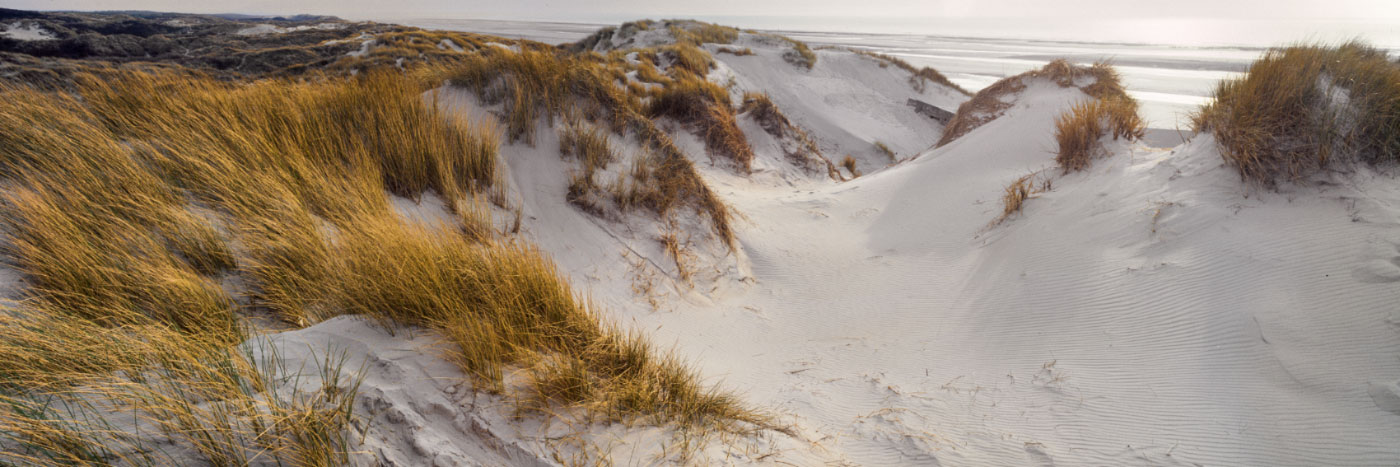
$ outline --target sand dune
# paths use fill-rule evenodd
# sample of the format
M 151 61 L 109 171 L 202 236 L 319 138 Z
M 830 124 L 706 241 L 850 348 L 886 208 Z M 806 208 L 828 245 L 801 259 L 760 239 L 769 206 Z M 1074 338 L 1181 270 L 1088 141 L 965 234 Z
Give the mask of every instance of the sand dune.
M 804 186 L 771 186 L 711 170 L 711 182 L 745 219 L 737 233 L 753 277 L 739 286 L 701 292 L 708 300 L 672 299 L 669 312 L 656 314 L 627 296 L 627 266 L 614 254 L 596 254 L 599 228 L 582 222 L 558 228 L 563 213 L 539 221 L 534 228 L 570 232 L 535 237 L 624 320 L 650 331 L 756 402 L 792 415 L 829 453 L 858 464 L 1094 465 L 1134 463 L 1177 465 L 1383 464 L 1399 456 L 1400 419 L 1391 410 L 1400 363 L 1394 280 L 1400 279 L 1395 226 L 1400 194 L 1385 177 L 1362 172 L 1346 185 L 1268 193 L 1246 188 L 1220 158 L 1208 134 L 1169 150 L 1122 143 L 1087 173 L 1063 176 L 1052 165 L 1052 119 L 1084 94 L 1046 84 L 1029 87 L 1005 116 L 938 150 L 847 183 L 814 182 Z M 1046 168 L 1054 188 L 1030 201 L 1024 212 L 993 228 L 1002 187 L 1019 176 Z M 786 109 L 802 122 L 860 122 L 861 114 L 794 105 Z M 531 202 L 559 204 L 558 196 L 541 196 Z M 765 79 L 746 77 L 731 63 L 742 83 Z
M 559 129 L 537 118 L 533 140 L 500 145 L 502 196 L 520 226 L 517 240 L 540 246 L 604 317 L 679 354 L 711 382 L 739 393 L 746 404 L 771 411 L 780 426 L 695 441 L 663 424 L 569 423 L 515 412 L 507 396 L 482 393 L 441 352 L 444 341 L 432 331 L 410 327 L 391 333 L 358 317 L 341 316 L 299 330 L 256 336 L 246 345 L 261 357 L 314 376 L 329 351 L 365 372 L 355 403 L 353 462 L 362 465 L 557 465 L 580 453 L 628 466 L 669 463 L 793 465 L 1391 465 L 1400 455 L 1400 188 L 1391 174 L 1365 167 L 1326 176 L 1324 183 L 1267 190 L 1248 184 L 1223 161 L 1213 135 L 1157 131 L 1142 141 L 1103 140 L 1107 154 L 1079 173 L 1063 173 L 1055 163 L 1055 119 L 1090 95 L 1042 77 L 1027 77 L 1025 88 L 1000 97 L 1006 112 L 940 148 L 943 125 L 908 106 L 910 98 L 952 111 L 969 97 L 941 84 L 911 82 L 909 71 L 845 49 L 818 49 L 811 67 L 792 62 L 796 44 L 755 33 L 735 33 L 734 47 L 751 47 L 753 54 L 720 53 L 718 44 L 700 44 L 718 62 L 708 75 L 737 104 L 747 92 L 765 93 L 821 150 L 807 162 L 833 162 L 850 155 L 858 171 L 807 172 L 784 150 L 793 142 L 768 133 L 751 113 L 727 114 L 755 153 L 752 172 L 713 156 L 696 125 L 648 115 L 731 211 L 735 240 L 732 247 L 714 237 L 698 209 L 664 218 L 646 210 L 591 213 L 568 201 L 577 161 L 561 157 Z M 470 91 L 445 85 L 421 96 L 467 122 L 500 119 L 505 103 L 484 104 Z M 621 179 L 652 143 L 620 131 L 606 145 L 619 158 L 599 170 L 600 187 Z M 443 200 L 431 195 L 418 200 L 392 196 L 391 207 L 406 221 L 433 225 L 459 222 Z M 1002 218 L 1005 187 L 1033 173 L 1037 189 L 1021 211 Z M 281 395 L 328 391 L 313 377 L 279 380 L 269 390 Z M 554 53 L 552 49 L 490 42 L 491 54 Z M 638 43 L 665 44 L 675 32 L 659 28 L 640 33 Z M 0 290 L 6 298 L 23 283 L 9 269 L 0 269 Z M 1185 107 L 1190 97 L 1148 91 L 1135 95 Z M 662 231 L 680 236 L 679 254 L 657 240 Z M 640 84 L 635 70 L 602 86 Z M 542 35 L 572 35 L 579 26 L 563 25 Z M 463 52 L 457 43 L 443 39 L 435 47 Z M 245 30 L 260 34 L 286 32 L 270 26 Z M 674 60 L 656 51 L 658 70 Z M 376 39 L 360 36 L 365 53 Z M 598 51 L 622 46 L 610 38 Z M 696 452 L 673 452 L 681 442 Z

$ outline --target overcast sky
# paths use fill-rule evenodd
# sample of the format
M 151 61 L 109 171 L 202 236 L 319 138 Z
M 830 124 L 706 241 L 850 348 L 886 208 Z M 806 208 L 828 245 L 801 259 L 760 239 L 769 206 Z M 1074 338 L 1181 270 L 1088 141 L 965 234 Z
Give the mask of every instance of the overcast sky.
M 902 18 L 921 17 L 1030 17 L 1190 17 L 1276 19 L 1352 19 L 1400 22 L 1400 0 L 1021 0 L 625 0 L 603 1 L 554 0 L 119 0 L 0 0 L 0 6 L 24 9 L 53 10 L 144 10 L 212 13 L 296 14 L 303 13 L 334 15 L 350 19 L 395 19 L 418 17 L 502 19 L 528 19 L 591 22 L 664 17 L 763 16 L 886 17 Z

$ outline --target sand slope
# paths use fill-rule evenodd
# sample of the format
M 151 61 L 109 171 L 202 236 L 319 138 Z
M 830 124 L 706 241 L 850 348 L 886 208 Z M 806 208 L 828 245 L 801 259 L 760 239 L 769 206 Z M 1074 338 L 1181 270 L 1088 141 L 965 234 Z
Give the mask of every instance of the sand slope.
M 1393 177 L 1362 169 L 1327 184 L 1265 192 L 1248 188 L 1223 163 L 1209 134 L 1168 150 L 1109 141 L 1113 155 L 1079 174 L 1061 175 L 1053 165 L 1053 119 L 1086 94 L 1044 82 L 1030 84 L 1005 115 L 936 150 L 888 167 L 864 153 L 867 175 L 843 184 L 823 178 L 744 177 L 724 168 L 700 164 L 709 183 L 735 210 L 738 249 L 701 254 L 701 281 L 675 282 L 645 214 L 608 221 L 583 213 L 565 200 L 570 163 L 561 159 L 553 130 L 542 128 L 534 145 L 506 145 L 501 151 L 522 216 L 522 236 L 544 249 L 609 318 L 674 348 L 710 378 L 793 424 L 793 436 L 773 434 L 704 447 L 693 461 L 727 464 L 994 465 L 1394 465 L 1400 457 L 1400 191 Z M 290 368 L 315 360 L 316 352 L 341 351 L 368 372 L 356 406 L 373 422 L 356 461 L 421 465 L 516 465 L 553 462 L 547 455 L 572 428 L 510 419 L 508 403 L 473 393 L 455 369 L 435 355 L 432 335 L 385 332 L 348 316 L 270 338 Z M 912 154 L 938 139 L 939 127 L 890 110 L 889 100 L 914 91 L 864 57 L 826 51 L 809 72 L 761 52 L 751 57 L 718 56 L 741 88 L 763 90 L 827 149 L 847 151 L 877 139 Z M 584 434 L 620 465 L 684 461 L 665 451 L 671 433 L 652 427 L 596 426 Z M 1003 186 L 1035 170 L 1051 178 L 1051 189 L 1028 201 L 1023 212 L 996 226 Z M 426 222 L 443 217 L 441 207 L 397 203 L 404 216 Z M 472 118 L 490 118 L 460 94 L 443 94 L 447 106 Z M 704 151 L 702 142 L 681 132 L 676 143 L 688 152 Z M 951 106 L 961 98 L 934 90 L 929 102 Z M 758 144 L 759 157 L 777 161 L 776 144 Z
M 942 134 L 942 125 L 928 117 L 916 113 L 906 102 L 910 99 L 916 99 L 952 112 L 969 97 L 938 84 L 929 83 L 921 92 L 909 82 L 910 74 L 894 66 L 881 67 L 880 60 L 843 50 L 816 50 L 818 60 L 810 71 L 785 62 L 782 56 L 785 50 L 754 39 L 739 45 L 750 45 L 754 55 L 740 56 L 714 52 L 715 59 L 723 64 L 725 73 L 720 73 L 726 80 L 731 74 L 738 90 L 766 93 L 794 123 L 808 131 L 831 161 L 838 162 L 848 153 L 857 159 L 861 170 L 868 173 L 891 163 L 890 159 L 873 146 L 880 141 L 896 153 L 897 158 L 908 158 L 931 147 Z M 720 47 L 707 45 L 712 52 Z
M 1062 176 L 1053 168 L 1053 189 L 1028 202 L 1025 212 L 993 228 L 1003 186 L 1023 174 L 1053 166 L 1052 118 L 1084 94 L 1044 83 L 1031 86 L 1006 116 L 920 158 L 847 183 L 776 187 L 712 171 L 711 182 L 746 220 L 737 231 L 754 278 L 749 286 L 702 292 L 715 303 L 677 300 L 671 312 L 655 313 L 628 299 L 623 272 L 577 277 L 621 319 L 679 346 L 680 352 L 759 403 L 790 414 L 831 455 L 866 465 L 1122 465 L 1386 465 L 1400 458 L 1396 384 L 1400 379 L 1400 286 L 1400 189 L 1391 178 L 1363 171 L 1341 184 L 1265 193 L 1246 188 L 1222 162 L 1208 134 L 1168 151 L 1113 142 L 1115 155 L 1084 173 Z M 585 246 L 557 237 L 540 242 L 564 261 Z
M 988 231 L 985 225 L 999 213 L 1000 188 L 1018 176 L 1051 164 L 1051 118 L 1080 93 L 1034 86 L 1007 116 L 913 162 L 839 186 L 783 192 L 733 192 L 732 203 L 756 222 L 739 235 L 754 264 L 756 289 L 727 303 L 759 311 L 722 320 L 675 318 L 673 326 L 700 328 L 703 338 L 676 336 L 711 368 L 753 391 L 756 399 L 808 415 L 856 462 L 874 464 L 949 462 L 955 465 L 1102 464 L 1387 464 L 1400 458 L 1400 422 L 1390 401 L 1400 372 L 1400 313 L 1396 313 L 1400 193 L 1392 179 L 1363 172 L 1343 186 L 1293 189 L 1283 194 L 1250 192 L 1221 161 L 1208 135 L 1170 151 L 1123 147 L 1087 173 L 1061 177 L 1020 216 Z
M 834 460 L 869 465 L 1391 465 L 1400 457 L 1400 288 L 1400 188 L 1391 177 L 1363 170 L 1331 184 L 1266 192 L 1248 188 L 1222 162 L 1208 134 L 1170 150 L 1110 141 L 1114 154 L 1082 173 L 1062 176 L 1053 166 L 1053 118 L 1085 94 L 1046 83 L 1032 83 L 1005 115 L 946 146 L 850 182 L 742 177 L 722 168 L 705 168 L 710 184 L 737 212 L 740 249 L 710 265 L 724 280 L 686 286 L 656 274 L 664 306 L 654 308 L 637 288 L 642 262 L 664 263 L 661 251 L 629 228 L 640 223 L 599 221 L 566 204 L 566 166 L 549 131 L 534 145 L 502 148 L 524 215 L 524 236 L 553 254 L 564 272 L 613 318 L 675 348 L 715 381 L 740 391 L 754 404 L 776 410 L 796 428 L 797 438 L 772 437 L 745 458 L 707 449 L 711 462 L 812 464 Z M 514 463 L 526 459 L 491 446 L 530 446 L 544 431 L 525 429 L 494 442 L 456 439 L 470 430 L 434 428 L 478 410 L 459 403 L 444 413 L 420 402 L 403 402 L 420 414 L 436 414 L 438 421 L 406 425 L 419 437 L 374 441 L 408 454 L 424 443 Z M 655 462 L 657 434 L 603 427 L 595 434 L 621 464 Z M 996 226 L 1002 188 L 1016 178 L 1039 169 L 1052 179 L 1052 189 L 1027 202 L 1025 211 Z M 795 121 L 861 124 L 860 112 L 796 105 L 783 107 Z M 390 364 L 438 368 L 411 353 L 378 354 Z M 397 386 L 366 383 L 366 395 L 393 394 Z M 678 141 L 688 151 L 699 143 Z

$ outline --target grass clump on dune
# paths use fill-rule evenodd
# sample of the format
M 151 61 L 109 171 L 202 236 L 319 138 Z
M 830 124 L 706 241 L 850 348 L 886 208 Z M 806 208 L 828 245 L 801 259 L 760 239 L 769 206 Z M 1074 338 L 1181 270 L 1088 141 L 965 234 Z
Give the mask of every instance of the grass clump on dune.
M 595 55 L 527 50 L 517 53 L 497 49 L 463 61 L 447 72 L 451 83 L 473 90 L 486 104 L 502 104 L 509 135 L 514 140 L 532 141 L 534 129 L 541 119 L 551 123 L 558 116 L 575 115 L 585 121 L 598 123 L 618 135 L 634 134 L 656 157 L 642 159 L 645 165 L 632 172 L 645 177 L 626 191 L 627 202 L 618 203 L 623 207 L 643 207 L 663 217 L 681 205 L 692 207 L 710 219 L 712 230 L 728 245 L 734 240 L 727 208 L 702 180 L 693 165 L 668 136 L 650 120 L 651 110 L 660 108 L 641 104 L 644 96 L 654 103 L 663 100 L 655 95 L 670 93 L 670 102 L 690 104 L 697 99 L 707 103 L 728 102 L 727 92 L 689 73 L 682 73 L 662 90 L 642 91 L 640 96 L 618 85 L 627 81 L 622 66 Z M 702 126 L 702 138 L 723 142 L 732 133 L 726 127 L 710 133 Z M 724 117 L 706 109 L 697 118 Z M 718 110 L 733 111 L 725 105 Z
M 703 79 L 693 78 L 680 80 L 654 94 L 647 108 L 647 113 L 652 117 L 668 117 L 695 127 L 711 153 L 720 155 L 733 161 L 746 173 L 750 171 L 754 155 L 751 147 L 737 124 L 728 91 L 718 85 Z
M 778 108 L 766 93 L 750 92 L 744 93 L 740 111 L 748 114 L 768 132 L 776 135 L 781 134 L 783 128 L 791 125 L 790 121 Z
M 739 30 L 731 27 L 691 20 L 670 20 L 666 22 L 669 30 L 677 42 L 698 45 L 705 43 L 730 44 L 738 38 Z
M 283 368 L 275 348 L 260 340 L 236 347 L 159 326 L 110 328 L 85 320 L 61 319 L 23 309 L 4 310 L 11 317 L 0 324 L 0 462 L 22 465 L 166 465 L 195 462 L 217 465 L 245 465 L 262 462 L 296 465 L 342 465 L 348 463 L 352 439 L 349 429 L 360 379 L 340 356 L 328 352 L 315 360 L 318 382 L 315 392 L 278 392 L 278 386 L 312 377 Z
M 752 49 L 746 47 L 741 49 L 737 49 L 728 47 L 721 47 L 717 49 L 717 53 L 721 53 L 728 54 L 736 56 L 750 56 L 755 55 Z
M 497 49 L 470 56 L 447 72 L 451 83 L 474 90 L 486 104 L 503 104 L 508 136 L 513 141 L 533 142 L 535 127 L 541 119 L 550 124 L 568 108 L 576 106 L 591 119 L 606 118 L 614 129 L 622 129 L 628 111 L 639 106 L 634 97 L 614 84 L 617 76 L 603 64 L 551 51 L 523 50 L 519 52 Z
M 853 179 L 862 176 L 857 167 L 857 162 L 852 155 L 846 155 L 841 162 L 841 166 L 846 169 Z
M 432 192 L 464 217 L 487 215 L 472 201 L 497 182 L 495 132 L 457 122 L 423 99 L 417 83 L 397 73 L 368 73 L 352 81 L 227 83 L 188 75 L 130 73 L 110 79 L 79 78 L 77 96 L 18 87 L 0 87 L 0 169 L 9 187 L 0 204 L 6 256 L 31 285 L 20 307 L 0 314 L 0 461 L 26 463 L 170 462 L 138 445 L 163 436 L 202 461 L 220 465 L 244 464 L 255 458 L 291 464 L 345 464 L 354 381 L 329 357 L 322 366 L 335 385 L 310 396 L 279 396 L 274 386 L 292 377 L 266 365 L 269 351 L 234 347 L 248 337 L 246 315 L 268 312 L 292 325 L 308 325 L 339 314 L 362 314 L 390 326 L 420 326 L 438 331 L 452 345 L 443 352 L 482 388 L 509 393 L 528 411 L 564 406 L 611 420 L 646 420 L 700 427 L 764 421 L 727 395 L 702 388 L 694 372 L 598 318 L 539 252 L 450 225 L 431 227 L 407 223 L 390 210 L 390 194 L 416 198 Z M 150 426 L 139 436 L 110 428 L 111 408 Z M 530 384 L 506 385 L 505 372 L 516 367 Z
M 1041 68 L 1003 79 L 980 91 L 960 106 L 946 127 L 936 147 L 940 147 L 999 117 L 1013 105 L 1003 98 L 1022 92 L 1029 81 L 1039 79 L 1048 80 L 1063 88 L 1077 88 L 1097 100 L 1131 99 L 1126 92 L 1115 69 L 1108 62 L 1099 62 L 1086 66 L 1073 64 L 1063 59 L 1055 59 Z
M 876 141 L 874 144 L 875 149 L 881 154 L 886 156 L 889 160 L 892 163 L 897 161 L 897 156 L 895 152 L 884 143 L 880 141 Z
M 745 92 L 739 112 L 749 115 L 766 133 L 778 138 L 788 160 L 814 174 L 823 173 L 835 180 L 844 180 L 835 165 L 823 155 L 818 146 L 808 133 L 789 120 L 771 100 L 767 94 L 752 92 Z
M 817 62 L 817 54 L 803 42 L 783 37 L 793 48 L 782 55 L 785 61 L 798 66 L 802 66 L 809 70 L 813 68 Z
M 810 70 L 816 65 L 818 58 L 816 53 L 804 42 L 780 35 L 771 33 L 765 33 L 752 30 L 747 30 L 744 32 L 754 35 L 759 39 L 773 45 L 786 45 L 791 47 L 782 54 L 782 58 L 789 64 Z
M 650 59 L 643 57 L 640 62 L 636 67 L 636 78 L 640 81 L 650 83 L 666 85 L 672 82 L 671 78 L 660 73 L 654 64 Z
M 698 175 L 694 166 L 674 143 L 668 134 L 646 118 L 636 115 L 629 125 L 629 131 L 644 142 L 644 147 L 650 155 L 639 160 L 632 168 L 628 184 L 614 191 L 620 206 L 626 209 L 636 206 L 643 207 L 664 217 L 678 207 L 689 206 L 710 217 L 712 229 L 720 239 L 732 248 L 736 240 L 730 222 L 729 208 L 704 182 Z
M 1269 51 L 1252 64 L 1243 78 L 1221 82 L 1214 91 L 1214 101 L 1201 109 L 1194 117 L 1195 130 L 1213 133 L 1227 163 L 1239 170 L 1244 179 L 1270 186 L 1281 180 L 1300 180 L 1325 169 L 1352 163 L 1382 164 L 1395 162 L 1400 156 L 1400 65 L 1390 60 L 1385 52 L 1359 42 L 1349 42 L 1337 46 L 1299 45 Z
M 600 50 L 604 50 L 611 47 L 612 41 L 615 36 L 619 34 L 618 27 L 608 26 L 600 29 L 578 41 L 569 45 L 570 50 L 577 52 Z M 649 29 L 649 24 L 644 28 L 636 28 L 631 30 L 627 37 L 629 37 L 637 31 Z M 624 30 L 626 30 L 626 26 L 635 24 L 635 22 L 624 24 Z
M 599 169 L 604 168 L 617 157 L 614 154 L 607 134 L 595 128 L 590 128 L 580 120 L 573 120 L 563 126 L 559 132 L 560 136 L 560 150 L 562 156 L 573 156 L 579 159 L 585 169 L 590 173 Z
M 450 231 L 407 225 L 394 219 L 356 223 L 357 232 L 338 246 L 339 268 L 345 272 L 340 286 L 347 312 L 376 316 L 391 323 L 412 324 L 440 330 L 457 347 L 446 355 L 487 387 L 504 391 L 508 368 L 526 367 L 527 387 L 518 390 L 527 410 L 540 410 L 560 406 L 584 408 L 587 416 L 600 416 L 613 422 L 639 419 L 697 425 L 738 421 L 762 422 L 727 394 L 702 389 L 695 374 L 672 358 L 658 354 L 645 340 L 604 324 L 574 293 L 551 264 L 532 248 L 514 245 L 477 244 Z
M 218 264 L 228 248 L 207 231 L 193 229 L 178 192 L 148 170 L 142 158 L 157 152 L 154 146 L 137 142 L 125 144 L 110 135 L 80 101 L 69 96 L 6 88 L 0 127 L 0 171 L 13 184 L 0 199 L 0 225 L 4 230 L 4 253 L 29 282 L 28 297 L 35 307 L 113 326 L 160 323 L 182 330 L 223 334 L 230 343 L 241 338 L 233 318 L 230 298 L 212 281 L 187 262 Z
M 1016 213 L 1021 211 L 1025 201 L 1029 199 L 1033 194 L 1033 175 L 1028 175 L 1017 179 L 1005 188 L 1003 199 L 1003 211 L 998 219 L 994 223 L 998 223 Z
M 367 38 L 356 36 L 348 37 L 340 40 L 356 47 L 354 56 L 338 56 L 324 68 L 341 73 L 357 73 L 362 70 L 393 68 L 407 69 L 426 64 L 439 65 L 453 62 L 465 55 L 472 54 L 496 44 L 529 43 L 525 41 L 516 41 L 498 37 L 455 31 L 423 30 L 408 27 L 397 27 L 392 30 L 379 33 Z M 302 72 L 316 70 L 316 63 L 298 64 L 296 70 Z
M 595 198 L 600 192 L 594 174 L 617 158 L 613 151 L 608 133 L 595 128 L 579 119 L 574 119 L 558 129 L 561 156 L 572 156 L 578 160 L 579 171 L 572 176 L 567 197 L 569 202 L 595 215 L 604 216 L 608 213 Z
M 634 40 L 638 32 L 652 30 L 660 27 L 666 29 L 673 43 L 694 46 L 698 46 L 705 43 L 730 44 L 738 38 L 739 29 L 694 20 L 674 19 L 665 21 L 643 20 L 625 23 L 618 27 L 605 27 L 574 43 L 567 45 L 568 49 L 576 52 L 589 51 L 602 51 L 618 48 L 638 47 Z M 648 46 L 655 44 L 644 44 Z
M 714 60 L 709 54 L 692 44 L 684 42 L 660 48 L 661 54 L 670 61 L 672 70 L 689 72 L 698 77 L 704 77 L 714 65 Z
M 1026 202 L 1041 193 L 1051 191 L 1052 179 L 1045 176 L 1043 171 L 1039 172 L 1034 172 L 1018 178 L 1004 188 L 1002 199 L 1002 212 L 992 221 L 988 224 L 987 228 L 995 227 L 1023 210 Z
M 1109 135 L 1116 139 L 1136 139 L 1141 138 L 1145 129 L 1145 124 L 1137 113 L 1137 103 L 1129 98 L 1112 98 L 1107 100 L 1099 99 L 1092 99 L 1078 103 L 1057 118 L 1055 134 L 1058 147 L 1056 162 L 1066 172 L 1086 169 L 1093 159 L 1103 153 L 1102 138 Z
M 17 143 L 0 147 L 0 166 L 11 188 L 0 207 L 7 247 L 2 252 L 31 285 L 20 308 L 0 312 L 0 384 L 6 404 L 0 404 L 5 459 L 15 461 L 171 463 L 138 445 L 164 439 L 213 464 L 242 464 L 257 458 L 321 465 L 344 463 L 353 384 L 319 398 L 272 395 L 270 383 L 285 376 L 234 345 L 248 337 L 235 296 L 248 294 L 290 322 L 308 322 L 310 305 L 280 306 L 311 293 L 276 293 L 287 268 L 328 269 L 303 260 L 327 258 L 304 253 L 311 248 L 289 233 L 318 228 L 313 210 L 332 217 L 386 205 L 386 189 L 460 193 L 468 182 L 448 178 L 470 172 L 471 145 L 433 144 L 467 136 L 461 129 L 433 126 L 443 116 L 431 113 L 411 86 L 400 88 L 370 76 L 353 84 L 309 85 L 281 82 L 235 85 L 179 74 L 138 74 L 77 79 L 81 98 L 14 87 L 0 88 L 0 138 Z M 144 438 L 108 426 L 113 409 L 146 425 Z M 234 275 L 255 288 L 247 291 L 223 289 L 219 281 Z M 478 177 L 488 181 L 493 166 L 478 166 Z M 381 203 L 360 203 L 373 194 Z

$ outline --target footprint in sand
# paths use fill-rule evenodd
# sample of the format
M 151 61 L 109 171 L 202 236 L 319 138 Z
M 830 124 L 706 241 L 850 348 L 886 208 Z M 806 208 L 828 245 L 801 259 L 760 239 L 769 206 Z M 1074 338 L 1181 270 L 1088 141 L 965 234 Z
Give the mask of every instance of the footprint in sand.
M 881 211 L 876 208 L 865 208 L 854 213 L 850 215 L 851 219 L 854 220 L 860 219 L 872 216 L 879 213 Z
M 1377 407 L 1393 414 L 1400 415 L 1400 381 L 1385 383 L 1368 383 L 1368 393 Z
M 1353 270 L 1353 277 L 1360 281 L 1370 283 L 1388 283 L 1400 281 L 1400 247 L 1393 240 L 1388 247 L 1384 248 L 1380 255 L 1384 257 L 1372 259 L 1363 263 Z M 1376 246 L 1370 247 L 1380 249 Z
M 1031 463 L 1026 465 L 1033 465 L 1047 467 L 1053 467 L 1055 464 L 1049 454 L 1045 452 L 1045 446 L 1038 442 L 1026 442 L 1024 446 L 1025 451 L 1028 455 L 1028 459 Z
M 1360 281 L 1370 283 L 1387 283 L 1400 281 L 1400 265 L 1397 265 L 1397 259 L 1375 259 L 1364 263 L 1353 270 L 1353 277 Z

